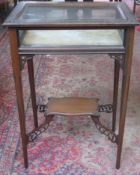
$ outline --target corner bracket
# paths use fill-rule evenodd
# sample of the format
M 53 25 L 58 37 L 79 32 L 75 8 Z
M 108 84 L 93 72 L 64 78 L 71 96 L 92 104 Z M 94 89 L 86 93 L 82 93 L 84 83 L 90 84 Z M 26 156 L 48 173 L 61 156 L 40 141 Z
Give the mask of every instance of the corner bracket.
M 109 54 L 110 58 L 115 60 L 119 62 L 119 64 L 123 71 L 124 67 L 124 54 Z
M 29 55 L 31 56 L 21 56 L 20 59 L 20 70 L 23 70 L 25 65 L 27 61 L 28 60 L 33 58 L 33 55 Z

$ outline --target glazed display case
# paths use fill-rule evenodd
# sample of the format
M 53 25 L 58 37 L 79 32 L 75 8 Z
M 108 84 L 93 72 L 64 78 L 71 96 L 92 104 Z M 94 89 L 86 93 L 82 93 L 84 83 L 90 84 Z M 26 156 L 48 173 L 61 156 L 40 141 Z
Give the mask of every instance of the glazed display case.
M 91 96 L 91 99 L 78 97 L 72 98 L 55 98 L 48 101 L 48 112 L 46 121 L 49 122 L 54 115 L 61 114 L 66 116 L 83 114 L 84 116 L 90 115 L 97 128 L 102 133 L 106 135 L 113 143 L 117 144 L 117 153 L 116 168 L 120 168 L 120 161 L 122 149 L 126 112 L 128 96 L 132 60 L 133 44 L 135 27 L 138 23 L 126 4 L 122 2 L 108 3 L 110 2 L 72 2 L 74 3 L 66 2 L 57 3 L 51 2 L 19 2 L 3 25 L 8 27 L 11 47 L 11 53 L 13 69 L 15 81 L 17 99 L 19 114 L 19 118 L 23 148 L 23 152 L 25 167 L 28 167 L 27 147 L 28 143 L 36 138 L 36 131 L 40 131 L 40 128 L 44 125 L 38 126 L 37 110 L 34 78 L 33 63 L 34 54 L 82 54 L 80 55 L 88 54 L 108 54 L 108 58 L 114 59 L 114 79 L 113 102 L 110 106 L 106 105 L 99 105 L 98 100 Z M 24 102 L 21 77 L 22 63 L 27 61 L 28 66 L 30 85 L 32 106 L 33 106 L 34 127 L 35 127 L 31 133 L 26 132 L 25 114 L 24 107 Z M 118 134 L 115 132 L 116 124 L 116 116 L 118 96 L 119 74 L 121 68 L 122 70 L 122 81 L 120 117 Z M 100 112 L 112 112 L 112 129 L 106 127 L 99 121 Z

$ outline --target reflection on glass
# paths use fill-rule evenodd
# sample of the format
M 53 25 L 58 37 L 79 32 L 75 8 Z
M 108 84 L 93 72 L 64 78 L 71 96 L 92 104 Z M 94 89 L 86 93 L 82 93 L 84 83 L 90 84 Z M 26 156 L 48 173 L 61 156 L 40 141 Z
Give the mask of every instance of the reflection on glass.
M 89 7 L 68 7 L 70 6 L 64 7 L 55 7 L 37 6 L 28 6 L 30 5 L 26 6 L 23 13 L 20 17 L 20 19 L 29 20 L 41 20 L 49 22 L 56 22 L 54 21 L 65 22 L 71 20 L 76 21 L 87 20 L 87 19 L 91 21 L 94 20 L 102 20 L 106 19 L 109 20 L 122 19 L 125 17 L 122 17 L 119 11 L 116 7 L 95 7 L 97 8 Z

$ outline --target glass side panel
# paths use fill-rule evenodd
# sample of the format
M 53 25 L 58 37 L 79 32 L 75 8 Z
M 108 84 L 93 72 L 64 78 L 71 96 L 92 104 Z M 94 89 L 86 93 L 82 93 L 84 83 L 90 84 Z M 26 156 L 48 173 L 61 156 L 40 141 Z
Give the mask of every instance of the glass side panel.
M 36 6 L 26 5 L 24 8 L 23 12 L 19 17 L 18 19 L 21 20 L 27 21 L 41 21 L 51 23 L 60 21 L 59 22 L 61 23 L 73 21 L 79 22 L 82 21 L 82 22 L 86 20 L 87 22 L 91 21 L 110 20 L 120 20 L 126 19 L 124 15 L 121 13 L 120 9 L 115 6 L 106 6 L 104 7 L 100 6 L 90 7 L 82 6 L 78 7 L 68 6 L 64 7 L 58 6 L 59 7 L 43 6 Z
M 28 30 L 22 35 L 21 46 L 22 47 L 54 47 L 81 46 L 123 46 L 123 31 L 121 30 Z

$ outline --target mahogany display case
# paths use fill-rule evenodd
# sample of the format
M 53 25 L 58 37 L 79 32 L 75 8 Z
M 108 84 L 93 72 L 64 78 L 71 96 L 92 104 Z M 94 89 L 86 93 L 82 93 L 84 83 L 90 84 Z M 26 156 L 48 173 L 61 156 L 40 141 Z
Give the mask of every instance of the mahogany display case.
M 17 101 L 19 114 L 19 118 L 21 134 L 23 150 L 24 163 L 26 168 L 28 167 L 28 160 L 27 147 L 28 143 L 36 138 L 38 131 L 52 120 L 53 116 L 58 114 L 65 115 L 69 117 L 72 115 L 83 115 L 88 116 L 90 115 L 97 128 L 102 133 L 106 135 L 113 143 L 117 144 L 116 168 L 120 168 L 120 163 L 124 131 L 126 113 L 128 97 L 132 60 L 134 35 L 135 27 L 138 23 L 126 4 L 122 2 L 71 2 L 62 2 L 58 3 L 50 2 L 43 2 L 19 2 L 7 19 L 5 21 L 3 25 L 8 27 L 11 49 L 11 54 L 16 91 Z M 93 97 L 89 98 L 73 97 L 57 98 L 57 97 L 49 99 L 46 110 L 46 122 L 38 127 L 37 109 L 34 76 L 34 70 L 33 63 L 34 55 L 41 54 L 76 54 L 80 55 L 93 54 L 108 54 L 108 58 L 114 59 L 114 78 L 113 103 L 109 105 L 99 105 L 98 100 Z M 29 77 L 34 121 L 34 127 L 31 133 L 26 132 L 25 114 L 21 75 L 22 63 L 24 62 L 27 61 Z M 116 114 L 118 97 L 119 75 L 120 69 L 122 69 L 122 86 L 121 91 L 119 127 L 118 133 L 115 132 L 116 124 Z M 100 112 L 112 112 L 112 129 L 108 128 L 101 123 L 99 119 L 100 115 Z

